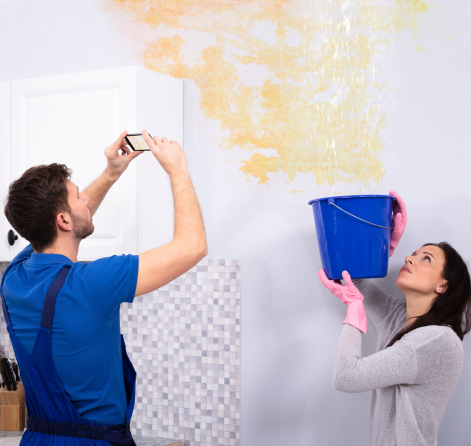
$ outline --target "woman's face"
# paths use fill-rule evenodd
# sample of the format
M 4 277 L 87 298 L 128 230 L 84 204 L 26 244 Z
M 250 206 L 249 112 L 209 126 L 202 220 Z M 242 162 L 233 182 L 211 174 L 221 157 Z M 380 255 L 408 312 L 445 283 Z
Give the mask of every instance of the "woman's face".
M 401 269 L 398 277 L 396 281 L 396 285 L 399 290 L 405 294 L 408 292 L 412 292 L 426 295 L 430 295 L 434 293 L 442 294 L 446 291 L 447 281 L 443 278 L 442 273 L 445 263 L 445 255 L 441 248 L 433 245 L 427 245 L 419 249 L 410 256 L 406 257 L 405 264 Z

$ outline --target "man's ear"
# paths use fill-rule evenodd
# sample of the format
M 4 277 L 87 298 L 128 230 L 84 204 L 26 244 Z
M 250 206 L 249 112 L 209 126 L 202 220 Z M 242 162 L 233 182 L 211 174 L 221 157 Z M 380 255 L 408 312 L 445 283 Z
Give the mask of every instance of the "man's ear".
M 71 219 L 69 213 L 65 212 L 62 212 L 56 215 L 56 224 L 59 228 L 60 230 L 67 231 L 67 232 L 72 230 L 72 226 Z

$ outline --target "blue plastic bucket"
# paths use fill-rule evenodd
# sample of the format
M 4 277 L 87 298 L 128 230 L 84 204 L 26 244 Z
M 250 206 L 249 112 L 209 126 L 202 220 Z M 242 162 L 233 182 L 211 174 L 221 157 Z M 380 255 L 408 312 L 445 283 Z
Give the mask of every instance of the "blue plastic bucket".
M 395 197 L 387 195 L 353 195 L 316 199 L 309 202 L 313 210 L 320 253 L 323 267 L 329 279 L 341 279 L 343 270 L 348 271 L 352 278 L 373 278 L 386 277 L 388 268 L 390 239 L 392 224 L 392 204 Z

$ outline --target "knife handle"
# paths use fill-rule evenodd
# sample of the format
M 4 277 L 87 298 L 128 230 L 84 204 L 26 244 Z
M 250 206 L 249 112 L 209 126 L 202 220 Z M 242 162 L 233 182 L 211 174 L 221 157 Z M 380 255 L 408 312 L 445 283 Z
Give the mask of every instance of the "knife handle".
M 8 359 L 7 361 L 8 367 L 11 383 L 13 391 L 16 391 L 17 389 L 17 384 L 14 372 L 12 366 L 11 362 Z
M 7 368 L 6 367 L 4 362 L 4 368 L 2 371 L 2 375 L 4 379 L 4 382 L 7 388 L 7 391 L 11 391 L 12 390 L 11 383 Z
M 20 374 L 19 375 L 19 370 L 18 366 L 16 362 L 12 362 L 13 371 L 14 371 L 16 377 L 16 381 L 19 382 L 21 381 Z
M 10 370 L 9 363 L 7 358 L 3 358 L 2 361 L 3 369 L 5 377 L 5 381 L 8 392 L 12 390 L 12 379 L 10 374 Z

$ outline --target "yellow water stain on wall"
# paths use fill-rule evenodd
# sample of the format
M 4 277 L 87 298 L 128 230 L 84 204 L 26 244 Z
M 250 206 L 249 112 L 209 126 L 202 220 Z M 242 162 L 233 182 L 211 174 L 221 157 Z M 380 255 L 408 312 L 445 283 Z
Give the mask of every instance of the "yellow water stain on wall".
M 388 120 L 390 93 L 387 84 L 382 81 L 382 56 L 387 54 L 390 38 L 405 30 L 416 30 L 420 17 L 430 8 L 423 0 L 366 0 L 359 2 L 337 0 L 331 1 L 227 1 L 209 2 L 190 0 L 111 0 L 111 7 L 120 8 L 133 15 L 133 19 L 143 25 L 142 38 L 146 40 L 146 29 L 162 26 L 173 31 L 172 37 L 161 37 L 148 42 L 142 57 L 146 67 L 179 78 L 192 79 L 200 90 L 200 107 L 205 116 L 220 123 L 220 128 L 229 134 L 220 144 L 227 149 L 241 148 L 251 153 L 240 169 L 244 174 L 257 178 L 260 183 L 268 183 L 271 175 L 285 173 L 291 182 L 297 174 L 313 173 L 317 184 L 333 184 L 338 181 L 357 182 L 361 185 L 379 184 L 385 173 L 379 156 L 384 146 L 382 135 Z M 196 50 L 195 42 L 188 38 L 188 31 L 208 33 L 214 37 L 214 42 Z M 255 31 L 268 24 L 274 29 L 273 38 L 258 37 Z M 246 72 L 255 69 L 266 73 L 262 79 L 253 80 Z M 294 31 L 301 37 L 295 46 L 291 40 Z M 198 52 L 190 61 L 186 54 L 192 49 Z M 264 149 L 274 150 L 277 156 L 264 154 Z
M 427 3 L 421 0 L 396 0 L 396 4 L 402 9 L 406 11 L 407 11 L 408 8 L 411 8 L 413 14 L 420 14 L 426 12 L 430 7 Z

